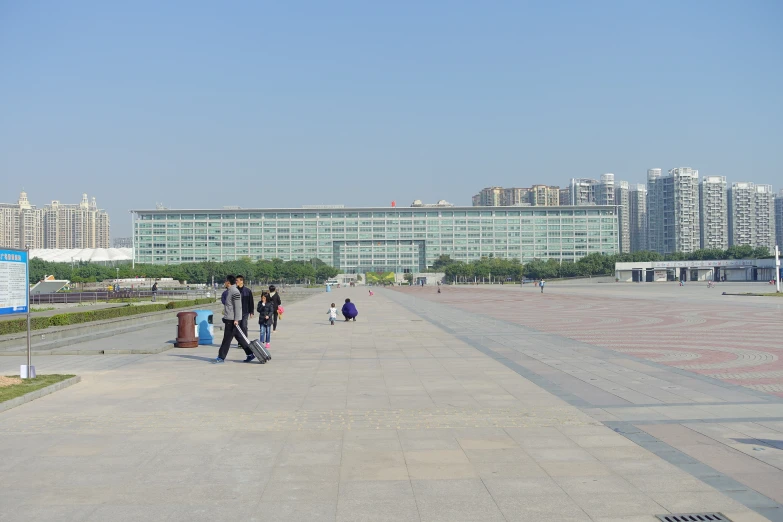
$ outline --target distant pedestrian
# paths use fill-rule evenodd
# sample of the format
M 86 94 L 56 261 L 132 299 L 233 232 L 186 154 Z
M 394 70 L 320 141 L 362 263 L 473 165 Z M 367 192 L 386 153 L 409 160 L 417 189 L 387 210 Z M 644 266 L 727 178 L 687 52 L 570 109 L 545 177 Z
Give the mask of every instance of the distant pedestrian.
M 338 311 L 336 307 L 335 303 L 331 303 L 330 307 L 327 313 L 329 316 L 329 318 L 331 325 L 335 325 L 335 322 L 337 318 Z
M 346 298 L 345 303 L 342 308 L 341 312 L 344 317 L 346 322 L 352 320 L 355 322 L 358 315 L 358 311 L 355 306 L 350 300 L 350 298 Z
M 155 303 L 158 290 L 158 287 L 157 282 L 154 282 L 152 288 L 151 287 L 152 297 L 152 301 Z
M 252 361 L 255 357 L 250 349 L 247 339 L 238 326 L 242 318 L 242 303 L 241 294 L 236 286 L 236 279 L 232 274 L 226 277 L 224 285 L 227 290 L 222 319 L 224 332 L 222 341 L 217 358 L 212 363 L 223 363 L 228 353 L 232 339 L 236 338 L 236 340 L 246 353 L 246 362 Z
M 274 306 L 274 313 L 272 325 L 272 331 L 275 333 L 277 325 L 279 316 L 279 309 L 282 303 L 279 293 L 276 291 L 276 287 L 273 285 L 269 285 L 269 300 Z
M 242 299 L 242 319 L 240 323 L 240 327 L 247 337 L 248 334 L 248 318 L 254 316 L 254 303 L 253 294 L 249 287 L 244 286 L 244 277 L 241 275 L 236 276 L 237 288 L 240 292 Z
M 539 284 L 541 293 L 544 293 L 544 290 L 545 282 L 543 278 L 539 281 Z
M 271 330 L 274 316 L 274 305 L 269 301 L 269 296 L 265 291 L 261 295 L 257 310 L 259 315 L 260 335 L 259 341 L 268 349 L 270 348 L 271 335 L 270 330 Z

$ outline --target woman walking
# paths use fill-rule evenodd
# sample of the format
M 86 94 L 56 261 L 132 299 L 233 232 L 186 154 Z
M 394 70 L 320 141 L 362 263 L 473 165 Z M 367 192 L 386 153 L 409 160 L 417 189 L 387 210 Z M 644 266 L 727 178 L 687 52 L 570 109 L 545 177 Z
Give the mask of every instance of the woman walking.
M 271 335 L 270 331 L 272 327 L 274 318 L 274 306 L 270 300 L 268 295 L 265 291 L 261 296 L 261 300 L 258 304 L 257 311 L 259 315 L 260 335 L 259 341 L 268 349 L 270 348 Z
M 272 322 L 272 332 L 276 331 L 279 313 L 278 310 L 282 303 L 279 293 L 276 291 L 276 287 L 274 285 L 270 285 L 269 288 L 268 301 L 274 305 L 274 312 Z

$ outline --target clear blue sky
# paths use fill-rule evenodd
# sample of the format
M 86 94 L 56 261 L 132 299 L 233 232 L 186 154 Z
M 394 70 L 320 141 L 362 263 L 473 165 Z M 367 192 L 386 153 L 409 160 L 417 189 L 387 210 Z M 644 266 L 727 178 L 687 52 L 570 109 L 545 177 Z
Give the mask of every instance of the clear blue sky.
M 110 212 L 115 237 L 130 234 L 129 208 L 152 208 L 157 201 L 169 207 L 298 206 L 304 204 L 407 205 L 414 199 L 470 204 L 470 196 L 486 185 L 565 184 L 570 177 L 596 177 L 611 171 L 620 179 L 643 183 L 647 167 L 693 166 L 705 174 L 783 186 L 783 1 L 593 2 L 304 2 L 0 1 L 0 202 L 14 202 L 23 186 L 34 204 L 42 205 L 53 199 L 76 203 L 85 190 Z

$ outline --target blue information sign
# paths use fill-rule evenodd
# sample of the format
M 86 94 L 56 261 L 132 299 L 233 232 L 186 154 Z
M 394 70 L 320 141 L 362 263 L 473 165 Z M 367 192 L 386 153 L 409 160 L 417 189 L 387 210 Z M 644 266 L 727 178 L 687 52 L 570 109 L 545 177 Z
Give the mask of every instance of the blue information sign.
M 29 305 L 29 280 L 27 251 L 0 249 L 0 315 L 17 314 L 27 314 Z

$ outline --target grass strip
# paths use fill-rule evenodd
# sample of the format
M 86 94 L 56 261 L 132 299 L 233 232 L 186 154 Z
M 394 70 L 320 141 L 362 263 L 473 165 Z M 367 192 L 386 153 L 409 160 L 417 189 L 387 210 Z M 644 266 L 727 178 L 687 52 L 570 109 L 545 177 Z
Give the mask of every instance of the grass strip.
M 76 375 L 51 374 L 49 375 L 40 375 L 31 379 L 22 379 L 21 384 L 13 384 L 9 386 L 0 387 L 0 403 L 16 398 L 73 377 Z M 7 376 L 12 379 L 18 376 Z

